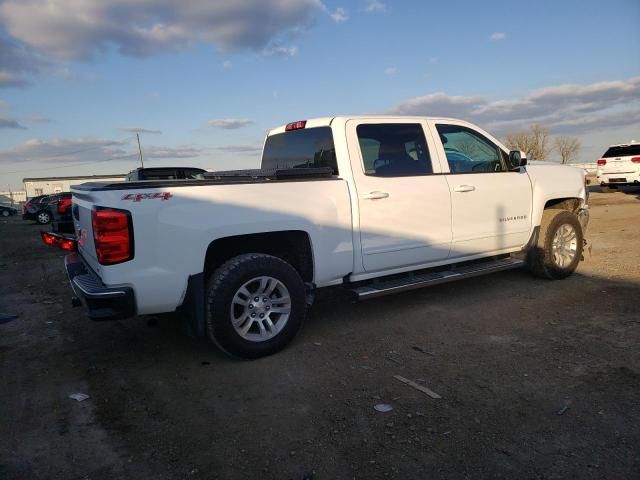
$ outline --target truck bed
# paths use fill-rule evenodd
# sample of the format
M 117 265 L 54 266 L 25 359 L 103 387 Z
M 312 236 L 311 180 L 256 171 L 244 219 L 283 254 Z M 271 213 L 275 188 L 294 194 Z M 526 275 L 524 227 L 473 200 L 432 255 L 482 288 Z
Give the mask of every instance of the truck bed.
M 73 190 L 86 191 L 98 191 L 165 188 L 211 185 L 244 184 L 271 182 L 312 181 L 337 179 L 330 168 L 295 168 L 291 169 L 259 169 L 233 170 L 207 173 L 204 180 L 194 179 L 148 180 L 125 182 L 90 182 L 73 186 Z

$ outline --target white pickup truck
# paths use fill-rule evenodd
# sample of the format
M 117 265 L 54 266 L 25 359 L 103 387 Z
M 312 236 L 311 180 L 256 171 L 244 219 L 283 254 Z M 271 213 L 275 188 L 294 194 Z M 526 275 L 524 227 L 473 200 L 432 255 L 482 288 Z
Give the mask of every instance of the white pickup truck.
M 72 188 L 76 236 L 62 247 L 76 251 L 65 258 L 76 304 L 84 303 L 93 319 L 110 319 L 181 310 L 195 333 L 208 337 L 230 355 L 253 359 L 282 349 L 298 333 L 316 288 L 342 286 L 361 299 L 523 266 L 538 276 L 556 280 L 572 274 L 581 258 L 588 215 L 588 197 L 583 170 L 561 165 L 527 165 L 520 151 L 510 152 L 487 132 L 467 122 L 445 118 L 361 116 L 321 118 L 290 123 L 267 133 L 260 170 L 209 173 L 204 180 L 170 180 L 117 183 L 86 183 Z

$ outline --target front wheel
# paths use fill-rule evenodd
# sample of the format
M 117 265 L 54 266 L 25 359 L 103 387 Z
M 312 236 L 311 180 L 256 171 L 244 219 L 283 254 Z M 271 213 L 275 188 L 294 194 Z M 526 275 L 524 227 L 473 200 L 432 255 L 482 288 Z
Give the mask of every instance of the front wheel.
M 10 214 L 11 213 L 7 210 L 2 210 L 1 215 L 4 217 L 8 217 Z
M 211 276 L 207 284 L 206 315 L 208 336 L 213 342 L 230 355 L 243 358 L 257 358 L 275 353 L 284 348 L 296 335 L 303 323 L 306 312 L 306 303 L 304 283 L 297 271 L 289 264 L 280 258 L 264 254 L 252 253 L 238 256 L 231 259 L 218 268 Z
M 42 225 L 47 224 L 51 222 L 51 215 L 46 211 L 42 211 L 40 212 L 39 212 L 36 218 L 37 223 Z
M 549 279 L 562 279 L 567 277 L 575 271 L 582 256 L 583 246 L 583 231 L 577 216 L 573 213 L 565 210 L 544 210 L 537 242 L 527 253 L 527 265 L 530 272 L 539 277 Z

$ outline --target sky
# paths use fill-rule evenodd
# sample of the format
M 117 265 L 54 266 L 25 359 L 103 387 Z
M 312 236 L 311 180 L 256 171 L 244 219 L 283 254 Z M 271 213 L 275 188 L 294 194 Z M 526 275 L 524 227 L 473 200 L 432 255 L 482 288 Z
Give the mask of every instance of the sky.
M 23 177 L 126 173 L 139 165 L 135 133 L 140 135 L 146 166 L 188 165 L 216 169 L 257 168 L 266 130 L 285 123 L 320 116 L 375 113 L 445 116 L 467 119 L 500 137 L 539 122 L 556 135 L 577 136 L 582 143 L 578 161 L 594 162 L 609 145 L 640 138 L 640 0 L 469 1 L 295 0 L 0 0 L 0 189 L 21 190 Z

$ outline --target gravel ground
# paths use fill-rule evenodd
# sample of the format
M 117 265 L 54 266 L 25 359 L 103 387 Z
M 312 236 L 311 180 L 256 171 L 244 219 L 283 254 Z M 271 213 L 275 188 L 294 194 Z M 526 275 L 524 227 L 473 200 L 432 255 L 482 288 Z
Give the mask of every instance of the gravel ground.
M 19 319 L 0 325 L 0 479 L 277 479 L 568 478 L 621 479 L 640 478 L 640 204 L 640 189 L 604 194 L 594 190 L 588 249 L 577 273 L 564 282 L 539 281 L 518 270 L 354 304 L 338 290 L 322 294 L 300 335 L 289 348 L 277 355 L 252 362 L 230 361 L 206 342 L 187 337 L 174 317 L 95 323 L 86 320 L 81 309 L 72 309 L 60 253 L 41 244 L 36 226 L 15 218 L 0 221 L 0 312 L 19 314 Z M 437 400 L 393 378 L 398 374 L 442 395 Z M 380 414 L 373 407 L 383 402 L 394 410 Z M 81 402 L 68 398 L 74 392 L 90 396 Z

